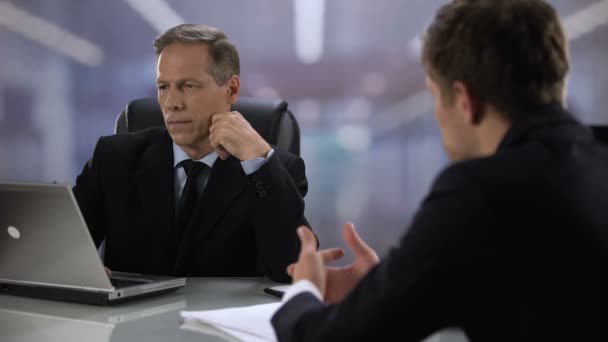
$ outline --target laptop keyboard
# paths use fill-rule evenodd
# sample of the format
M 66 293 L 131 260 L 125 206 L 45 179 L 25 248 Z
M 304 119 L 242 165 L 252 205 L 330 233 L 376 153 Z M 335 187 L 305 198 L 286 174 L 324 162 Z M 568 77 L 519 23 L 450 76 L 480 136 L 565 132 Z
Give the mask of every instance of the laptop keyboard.
M 110 278 L 111 284 L 116 288 L 122 288 L 126 287 L 139 285 L 143 284 L 148 283 L 148 281 L 138 280 L 134 280 L 119 278 Z

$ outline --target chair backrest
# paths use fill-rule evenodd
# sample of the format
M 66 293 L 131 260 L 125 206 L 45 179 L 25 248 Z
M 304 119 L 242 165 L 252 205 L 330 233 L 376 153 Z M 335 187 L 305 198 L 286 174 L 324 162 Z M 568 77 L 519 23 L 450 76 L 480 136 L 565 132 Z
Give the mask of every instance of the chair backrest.
M 240 97 L 236 103 L 232 106 L 232 110 L 240 112 L 256 131 L 269 143 L 287 150 L 296 155 L 300 155 L 300 133 L 298 124 L 286 101 L 278 99 L 257 98 L 251 97 Z M 117 116 L 115 127 L 115 133 L 134 132 L 151 127 L 164 126 L 163 115 L 157 100 L 153 98 L 142 98 L 133 100 L 127 104 L 126 109 Z

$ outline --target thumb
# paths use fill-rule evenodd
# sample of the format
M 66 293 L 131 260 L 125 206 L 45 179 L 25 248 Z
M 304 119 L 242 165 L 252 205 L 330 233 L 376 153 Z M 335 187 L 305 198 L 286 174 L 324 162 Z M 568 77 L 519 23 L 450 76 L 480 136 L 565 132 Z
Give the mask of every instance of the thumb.
M 317 250 L 317 245 L 315 236 L 309 228 L 305 226 L 300 226 L 297 230 L 298 235 L 301 243 L 301 254 L 307 252 L 311 252 L 315 253 Z
M 295 268 L 296 264 L 294 263 L 290 264 L 287 268 L 287 273 L 289 276 L 293 276 L 293 275 Z
M 354 225 L 349 222 L 344 225 L 343 233 L 343 237 L 345 241 L 349 247 L 354 253 L 356 258 L 362 257 L 367 258 L 372 257 L 377 258 L 376 252 L 363 241 L 356 231 Z

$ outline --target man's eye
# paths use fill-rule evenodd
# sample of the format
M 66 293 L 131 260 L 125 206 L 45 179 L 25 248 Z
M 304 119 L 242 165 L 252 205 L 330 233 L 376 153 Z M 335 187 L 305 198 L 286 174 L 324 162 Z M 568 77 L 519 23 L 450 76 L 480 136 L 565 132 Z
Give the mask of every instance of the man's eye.
M 192 89 L 196 87 L 195 85 L 191 84 L 185 84 L 184 87 L 186 89 Z
M 165 85 L 158 85 L 158 90 L 161 91 L 166 90 L 167 86 Z

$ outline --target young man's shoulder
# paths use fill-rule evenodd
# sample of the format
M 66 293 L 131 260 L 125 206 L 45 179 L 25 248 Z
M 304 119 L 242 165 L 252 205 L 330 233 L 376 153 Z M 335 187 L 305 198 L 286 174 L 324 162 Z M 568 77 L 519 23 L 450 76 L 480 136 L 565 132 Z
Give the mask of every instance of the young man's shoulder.
M 537 181 L 538 177 L 542 175 L 544 171 L 549 165 L 543 162 L 543 151 L 525 151 L 513 149 L 509 151 L 482 158 L 478 158 L 454 163 L 442 170 L 436 179 L 433 190 L 445 190 L 461 188 L 476 189 L 483 193 L 492 192 L 499 192 L 503 189 L 509 189 L 513 191 L 514 187 L 524 186 Z
M 567 183 L 571 182 L 575 179 L 582 179 L 598 173 L 597 169 L 606 168 L 608 173 L 608 153 L 601 153 L 599 146 L 591 141 L 584 140 L 578 141 L 571 139 L 554 139 L 548 140 L 532 139 L 522 144 L 505 148 L 490 157 L 473 159 L 452 164 L 447 167 L 440 173 L 435 182 L 434 189 L 449 189 L 467 187 L 473 187 L 488 195 L 496 196 L 527 192 L 545 187 L 549 184 L 562 182 Z

